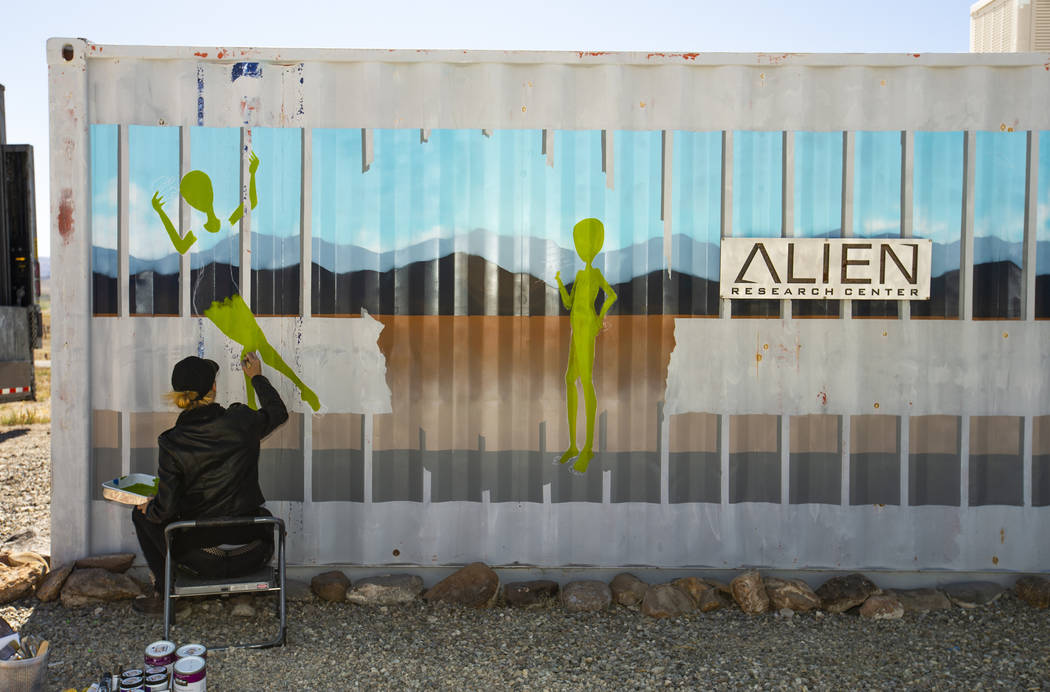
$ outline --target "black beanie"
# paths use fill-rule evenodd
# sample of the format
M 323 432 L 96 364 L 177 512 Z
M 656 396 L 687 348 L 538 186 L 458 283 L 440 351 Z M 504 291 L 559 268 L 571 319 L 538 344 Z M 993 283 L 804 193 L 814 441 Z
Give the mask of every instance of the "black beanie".
M 173 391 L 195 391 L 201 398 L 210 392 L 215 381 L 215 376 L 219 368 L 218 364 L 214 360 L 200 358 L 196 356 L 190 356 L 181 360 L 174 366 L 171 379 Z

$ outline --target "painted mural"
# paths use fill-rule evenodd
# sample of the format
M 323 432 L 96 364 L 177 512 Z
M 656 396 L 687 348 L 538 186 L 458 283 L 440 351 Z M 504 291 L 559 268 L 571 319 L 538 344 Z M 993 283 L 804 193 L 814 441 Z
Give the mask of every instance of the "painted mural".
M 241 347 L 240 359 L 250 352 L 257 352 L 265 364 L 273 368 L 293 382 L 299 390 L 302 399 L 316 412 L 321 406 L 316 394 L 298 377 L 267 339 L 250 309 L 239 294 L 235 293 L 219 301 L 214 301 L 203 313 L 226 337 Z M 180 183 L 180 193 L 190 206 L 207 217 L 203 225 L 205 232 L 216 233 L 222 229 L 222 223 L 215 214 L 213 185 L 207 173 L 199 170 L 192 170 L 184 175 Z M 150 200 L 167 233 L 169 240 L 179 254 L 184 254 L 197 242 L 193 231 L 188 229 L 182 233 L 177 232 L 163 208 L 163 198 L 157 190 Z M 249 202 L 253 210 L 257 205 L 256 173 L 261 162 L 253 150 L 250 154 Z M 232 228 L 246 214 L 243 201 L 229 216 L 229 223 Z M 247 402 L 250 407 L 257 408 L 254 389 L 245 374 L 245 386 Z
M 670 503 L 722 502 L 719 450 L 730 446 L 729 502 L 781 502 L 781 484 L 790 484 L 790 503 L 840 503 L 842 445 L 838 415 L 792 417 L 790 478 L 780 478 L 783 441 L 777 416 L 733 416 L 729 439 L 721 439 L 717 412 L 673 412 L 668 439 L 661 438 L 676 320 L 718 316 L 718 261 L 723 187 L 721 132 L 674 132 L 670 152 L 670 206 L 664 209 L 665 157 L 663 133 L 651 131 L 316 129 L 310 134 L 310 196 L 303 198 L 302 131 L 277 128 L 188 128 L 191 171 L 180 176 L 178 128 L 129 126 L 129 313 L 140 316 L 179 315 L 179 256 L 190 255 L 191 314 L 207 320 L 242 350 L 256 350 L 293 385 L 314 414 L 298 424 L 312 426 L 312 500 L 362 502 L 365 482 L 372 501 L 661 502 L 661 449 L 669 449 Z M 778 132 L 736 132 L 733 139 L 732 230 L 739 237 L 837 237 L 842 235 L 843 133 L 794 132 L 792 228 L 783 228 L 783 135 Z M 990 131 L 976 137 L 974 316 L 1009 319 L 1019 314 L 1025 148 L 1022 134 Z M 957 318 L 963 137 L 961 132 L 916 132 L 912 234 L 934 241 L 932 299 L 911 305 L 913 317 Z M 375 356 L 384 366 L 390 407 L 339 407 L 310 389 L 326 376 L 299 363 L 303 317 L 337 330 L 352 323 L 376 322 Z M 872 238 L 901 235 L 901 133 L 855 132 L 852 234 Z M 92 129 L 94 312 L 100 318 L 117 314 L 117 128 L 96 124 Z M 899 492 L 900 429 L 896 418 L 857 414 L 851 452 L 850 503 L 893 503 Z M 958 420 L 912 418 L 911 504 L 960 503 L 939 493 L 959 473 Z M 302 501 L 302 439 L 279 442 L 297 465 L 274 470 L 263 489 L 271 498 Z M 1039 201 L 1037 314 L 1049 316 L 1050 214 L 1044 186 Z M 734 317 L 780 317 L 778 301 L 732 301 Z M 794 317 L 837 317 L 840 303 L 795 300 Z M 268 337 L 258 319 L 284 315 L 292 324 L 283 343 Z M 852 304 L 854 317 L 895 316 L 897 302 Z M 250 216 L 250 267 L 240 267 L 240 219 Z M 192 211 L 182 229 L 172 208 L 181 195 Z M 1050 180 L 1050 142 L 1043 132 L 1040 168 Z M 304 208 L 309 208 L 309 262 L 302 258 Z M 248 185 L 240 190 L 242 159 L 247 160 Z M 250 305 L 238 287 L 250 279 Z M 366 438 L 372 470 L 365 476 Z

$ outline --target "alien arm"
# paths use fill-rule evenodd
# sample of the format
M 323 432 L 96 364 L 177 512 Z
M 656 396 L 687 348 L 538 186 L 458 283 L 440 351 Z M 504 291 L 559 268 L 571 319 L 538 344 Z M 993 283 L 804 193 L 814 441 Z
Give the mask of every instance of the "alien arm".
M 604 320 L 605 317 L 608 311 L 617 299 L 617 295 L 605 278 L 604 276 L 599 273 L 599 277 L 601 282 L 601 287 L 605 293 L 605 297 L 599 316 L 599 321 Z
M 185 254 L 196 241 L 196 238 L 192 231 L 188 231 L 184 236 L 181 237 L 163 208 L 164 199 L 160 197 L 159 193 L 155 193 L 152 200 L 152 206 L 159 216 L 172 243 L 176 250 L 181 254 Z
M 250 205 L 252 209 L 256 208 L 258 202 L 256 184 L 256 172 L 259 166 L 259 159 L 253 150 L 250 155 L 250 164 L 249 169 L 250 173 L 249 194 Z
M 562 302 L 566 309 L 571 311 L 573 300 L 573 296 L 575 292 L 575 282 L 573 289 L 573 295 L 570 295 L 563 283 L 560 277 L 560 272 L 556 273 L 556 277 Z
M 253 150 L 250 155 L 250 160 L 249 171 L 250 175 L 249 186 L 249 198 L 250 206 L 253 210 L 257 205 L 258 199 L 257 195 L 256 176 L 256 172 L 259 166 L 259 160 Z M 244 215 L 245 211 L 245 206 L 243 201 L 232 214 L 229 218 L 230 225 L 237 223 Z

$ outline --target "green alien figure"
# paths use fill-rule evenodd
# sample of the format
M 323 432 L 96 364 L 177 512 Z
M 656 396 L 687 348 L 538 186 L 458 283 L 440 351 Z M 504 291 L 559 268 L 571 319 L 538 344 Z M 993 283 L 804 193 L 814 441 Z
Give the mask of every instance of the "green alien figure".
M 618 297 L 599 269 L 591 264 L 604 244 L 604 228 L 600 219 L 588 218 L 577 223 L 573 230 L 574 243 L 578 254 L 585 264 L 584 269 L 578 271 L 570 295 L 557 272 L 556 278 L 563 304 L 570 311 L 571 341 L 565 380 L 566 384 L 566 399 L 569 433 L 569 447 L 556 463 L 563 464 L 576 457 L 571 470 L 580 475 L 586 471 L 593 456 L 594 425 L 597 405 L 593 376 L 593 369 L 597 336 L 603 327 L 606 314 Z M 577 379 L 583 387 L 586 415 L 586 439 L 582 451 L 576 447 L 577 392 Z M 600 288 L 604 291 L 605 298 L 599 314 L 595 312 L 595 302 Z

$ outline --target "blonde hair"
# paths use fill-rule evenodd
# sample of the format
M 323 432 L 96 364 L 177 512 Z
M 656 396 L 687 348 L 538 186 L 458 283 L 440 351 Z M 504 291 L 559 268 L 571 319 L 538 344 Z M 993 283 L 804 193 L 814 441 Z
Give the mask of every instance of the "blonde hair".
M 190 390 L 185 391 L 175 391 L 169 392 L 164 396 L 169 402 L 181 409 L 186 410 L 196 408 L 210 404 L 214 401 L 215 396 L 214 392 L 209 392 L 202 397 L 195 391 Z

